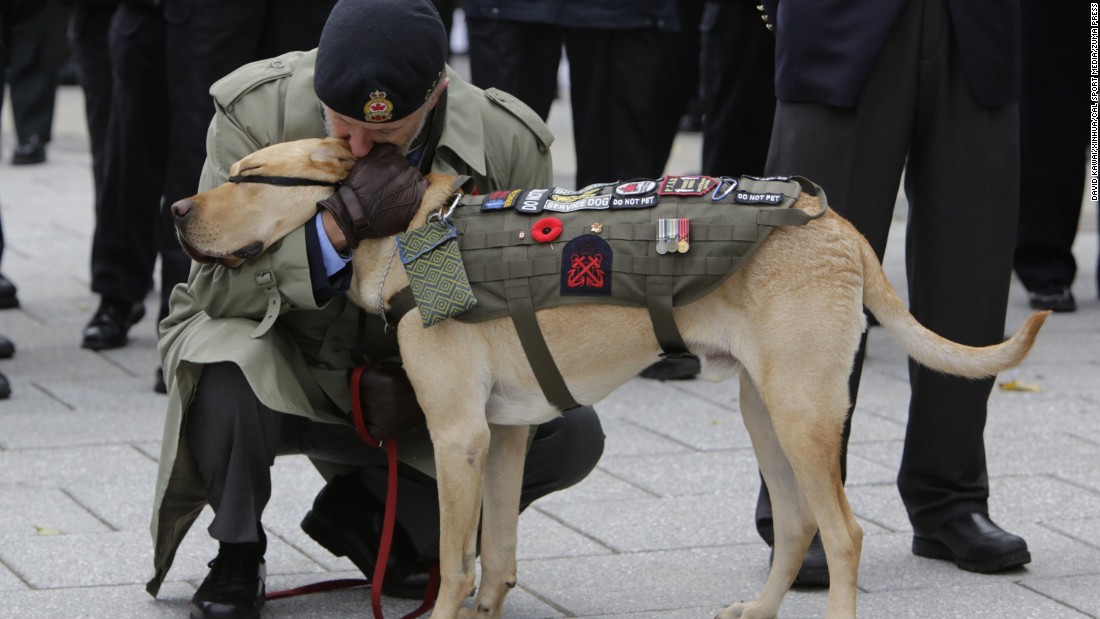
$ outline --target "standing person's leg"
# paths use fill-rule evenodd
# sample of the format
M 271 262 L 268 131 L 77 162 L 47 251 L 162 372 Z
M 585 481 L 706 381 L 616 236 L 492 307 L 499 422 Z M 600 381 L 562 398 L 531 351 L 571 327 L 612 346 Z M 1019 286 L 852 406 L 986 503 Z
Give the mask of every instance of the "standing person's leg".
M 1088 35 L 1085 27 L 1060 28 L 1064 10 L 1059 6 L 1038 0 L 1022 0 L 1021 5 L 1021 84 L 1019 105 L 1021 153 L 1020 212 L 1013 268 L 1028 291 L 1032 308 L 1072 312 L 1077 305 L 1070 289 L 1075 277 L 1077 266 L 1071 250 L 1078 229 L 1084 184 L 1088 134 Z
M 90 140 L 94 186 L 97 192 L 102 184 L 106 137 L 113 84 L 109 52 L 108 35 L 113 14 L 116 9 L 116 5 L 79 2 L 74 4 L 69 24 L 68 36 L 77 71 L 77 75 L 84 95 L 86 117 Z
M 484 89 L 492 87 L 512 94 L 528 105 L 545 121 L 558 91 L 557 79 L 562 47 L 562 30 L 554 25 L 537 23 L 467 17 L 467 29 L 469 40 L 469 58 L 472 84 Z
M 161 198 L 167 146 L 163 136 L 163 117 L 167 104 L 163 68 L 163 22 L 158 10 L 136 3 L 123 3 L 114 13 L 109 32 L 109 49 L 113 83 L 106 141 L 104 146 L 103 177 L 96 198 L 96 221 L 91 254 L 91 289 L 102 297 L 99 307 L 84 329 L 82 346 L 95 351 L 125 346 L 129 328 L 144 316 L 143 300 L 150 288 L 156 259 L 154 236 L 157 206 Z
M 982 108 L 974 100 L 959 62 L 945 1 L 927 1 L 924 16 L 924 40 L 914 142 L 907 167 L 906 190 L 911 206 L 906 245 L 910 306 L 915 317 L 928 328 L 949 339 L 976 347 L 1002 342 L 1017 225 L 1019 156 L 1017 104 L 991 109 Z M 975 380 L 946 376 L 910 362 L 910 381 L 913 392 L 898 484 L 914 530 L 913 552 L 920 555 L 952 560 L 963 569 L 981 572 L 997 571 L 1030 561 L 1025 540 L 1001 530 L 987 518 L 989 488 L 983 437 L 989 396 L 994 379 Z
M 778 102 L 765 174 L 800 174 L 822 186 L 833 209 L 846 218 L 865 236 L 880 259 L 884 255 L 901 176 L 910 144 L 917 82 L 917 65 L 919 54 L 919 10 L 911 5 L 902 13 L 894 32 L 888 40 L 856 108 L 842 108 L 812 103 Z M 846 477 L 846 455 L 851 419 L 856 404 L 866 344 L 864 333 L 850 375 L 850 407 L 842 441 L 841 472 Z M 766 487 L 762 486 L 756 513 L 757 529 L 767 542 L 771 536 L 771 507 Z M 806 572 L 803 582 L 827 583 L 827 575 L 819 561 L 822 557 L 809 555 L 803 569 L 810 569 L 809 559 L 815 559 L 814 570 Z
M 652 100 L 659 106 L 660 114 L 651 120 L 656 133 L 653 153 L 653 168 L 658 176 L 662 174 L 668 162 L 675 139 L 680 130 L 682 118 L 699 95 L 701 38 L 700 29 L 703 10 L 703 0 L 677 0 L 680 31 L 666 33 L 663 42 L 664 48 L 659 55 L 659 63 L 651 69 L 660 76 L 675 76 L 671 81 L 678 86 L 676 96 L 668 96 L 668 80 L 658 83 Z
M 21 14 L 5 34 L 11 38 L 7 42 L 10 67 L 8 79 L 13 119 L 17 134 L 18 144 L 13 152 L 12 163 L 16 165 L 42 163 L 46 158 L 45 145 L 51 141 L 54 111 L 64 39 L 64 26 L 60 0 L 29 0 L 21 3 L 15 11 Z
M 591 183 L 657 177 L 663 171 L 655 168 L 653 154 L 658 146 L 657 123 L 678 123 L 680 118 L 662 118 L 659 90 L 663 77 L 654 70 L 669 34 L 650 29 L 609 30 L 573 28 L 566 31 L 565 46 L 570 66 L 573 125 L 577 166 L 576 184 L 580 187 Z
M 765 28 L 753 3 L 719 0 L 706 2 L 702 19 L 701 62 L 703 113 L 702 173 L 715 176 L 748 174 L 760 176 L 764 173 L 776 104 L 774 91 L 775 53 L 775 36 Z

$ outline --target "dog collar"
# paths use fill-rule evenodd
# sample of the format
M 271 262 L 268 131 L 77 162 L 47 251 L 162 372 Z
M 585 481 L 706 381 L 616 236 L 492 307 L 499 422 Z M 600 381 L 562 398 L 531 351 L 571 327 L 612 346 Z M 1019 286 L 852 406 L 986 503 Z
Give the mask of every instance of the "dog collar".
M 228 178 L 228 182 L 237 183 L 256 183 L 283 186 L 328 186 L 337 187 L 341 183 L 334 181 L 328 181 L 301 177 L 250 175 L 245 176 L 237 175 Z

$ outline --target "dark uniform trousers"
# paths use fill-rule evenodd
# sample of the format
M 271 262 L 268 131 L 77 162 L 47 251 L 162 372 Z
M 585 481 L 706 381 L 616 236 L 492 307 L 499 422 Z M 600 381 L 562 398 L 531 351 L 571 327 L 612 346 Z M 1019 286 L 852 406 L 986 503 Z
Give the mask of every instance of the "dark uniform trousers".
M 494 87 L 516 96 L 546 120 L 558 91 L 557 78 L 563 43 L 569 61 L 572 120 L 577 164 L 576 186 L 633 178 L 656 178 L 662 174 L 681 115 L 691 97 L 696 78 L 671 75 L 678 59 L 687 62 L 682 50 L 691 45 L 681 45 L 677 34 L 650 29 L 611 29 L 561 27 L 554 24 L 475 18 L 469 20 L 471 81 L 480 88 Z M 679 70 L 697 74 L 696 58 Z
M 1021 5 L 1021 42 L 1023 47 L 1020 103 L 1021 175 L 1020 213 L 1014 268 L 1027 290 L 1040 291 L 1046 285 L 1069 286 L 1074 280 L 1078 266 L 1071 250 L 1079 225 L 1088 153 L 1089 126 L 1088 97 L 1089 34 L 1083 20 L 1066 20 L 1068 14 L 1085 11 L 1084 3 L 1062 5 L 1041 0 L 1022 0 Z
M 64 26 L 60 0 L 3 0 L 3 18 L 0 24 L 0 35 L 6 47 L 7 79 L 14 123 L 19 143 L 24 143 L 36 134 L 44 144 L 51 139 L 59 71 L 64 42 Z M 0 92 L 5 83 L 0 78 Z
M 664 160 L 654 155 L 664 144 L 660 123 L 678 124 L 687 99 L 691 98 L 690 86 L 685 92 L 653 68 L 661 66 L 662 54 L 669 50 L 671 33 L 650 29 L 625 29 L 621 30 L 569 28 L 565 30 L 564 42 L 570 69 L 573 128 L 577 166 L 576 184 L 579 188 L 592 183 L 639 178 L 657 178 L 662 175 Z
M 113 84 L 109 52 L 108 35 L 112 18 L 119 3 L 86 0 L 74 2 L 68 28 L 68 38 L 79 81 L 84 95 L 85 109 L 90 142 L 94 183 L 97 194 L 102 184 L 106 141 Z
M 471 77 L 471 82 L 483 89 L 496 88 L 515 96 L 528 105 L 545 121 L 558 91 L 558 69 L 562 53 L 563 36 L 562 29 L 550 24 L 492 19 L 470 18 L 467 22 Z
M 164 0 L 162 11 L 142 4 L 124 3 L 116 14 L 111 35 L 111 57 L 117 79 L 111 135 L 117 138 L 106 158 L 121 169 L 97 201 L 98 224 L 93 242 L 92 287 L 96 293 L 123 300 L 140 301 L 149 289 L 157 253 L 161 256 L 161 318 L 166 314 L 171 287 L 186 280 L 191 264 L 177 244 L 167 206 L 196 192 L 206 153 L 206 134 L 215 109 L 208 90 L 214 82 L 243 64 L 287 52 L 314 48 L 334 0 L 305 3 L 287 0 L 239 3 L 216 0 Z
M 257 541 L 257 526 L 271 493 L 270 467 L 277 455 L 302 454 L 326 463 L 359 467 L 365 488 L 384 502 L 387 470 L 384 450 L 366 445 L 351 426 L 328 424 L 270 410 L 256 398 L 239 367 L 229 362 L 204 366 L 194 400 L 186 416 L 184 432 L 206 486 L 206 498 L 216 514 L 208 530 L 212 537 L 226 543 Z M 595 467 L 603 451 L 604 435 L 594 409 L 583 406 L 539 427 L 528 453 L 524 468 L 521 511 L 538 498 L 578 483 Z M 397 521 L 422 553 L 438 552 L 439 519 L 436 481 L 401 462 L 399 466 Z
M 1003 340 L 1018 203 L 1018 118 L 1015 103 L 990 110 L 976 104 L 961 71 L 945 0 L 916 0 L 908 2 L 855 109 L 811 103 L 778 102 L 767 174 L 801 174 L 824 187 L 831 205 L 866 236 L 881 259 L 884 253 L 901 173 L 905 170 L 905 191 L 910 204 L 906 236 L 906 259 L 910 309 L 921 323 L 947 338 L 970 345 L 990 345 Z M 992 379 L 972 380 L 945 376 L 910 363 L 911 400 L 898 486 L 915 531 L 931 531 L 959 513 L 987 510 L 988 486 L 983 434 Z M 864 337 L 851 379 L 851 399 L 854 408 L 866 342 Z M 769 512 L 758 510 L 758 524 Z
M 710 0 L 704 5 L 701 27 L 701 90 L 704 108 L 703 123 L 702 173 L 715 176 L 728 175 L 763 175 L 768 151 L 776 102 L 774 92 L 775 58 L 775 37 L 766 28 L 756 8 L 756 0 Z

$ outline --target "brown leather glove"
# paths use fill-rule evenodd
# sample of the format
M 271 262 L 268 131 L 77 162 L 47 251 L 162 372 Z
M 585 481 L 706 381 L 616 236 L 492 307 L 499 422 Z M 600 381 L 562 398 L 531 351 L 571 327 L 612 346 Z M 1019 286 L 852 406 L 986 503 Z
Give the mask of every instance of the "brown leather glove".
M 404 232 L 417 209 L 427 186 L 418 169 L 410 165 L 405 157 L 397 152 L 393 145 L 380 144 L 373 147 L 369 154 L 355 163 L 345 180 L 333 195 L 318 203 L 318 208 L 328 210 L 353 249 L 365 238 L 381 238 Z
M 351 385 L 352 389 L 359 389 L 363 420 L 368 431 L 373 438 L 380 441 L 390 437 L 398 437 L 426 423 L 424 414 L 418 403 L 412 386 L 404 370 L 397 364 L 376 364 L 368 363 L 365 370 L 360 376 L 359 385 Z

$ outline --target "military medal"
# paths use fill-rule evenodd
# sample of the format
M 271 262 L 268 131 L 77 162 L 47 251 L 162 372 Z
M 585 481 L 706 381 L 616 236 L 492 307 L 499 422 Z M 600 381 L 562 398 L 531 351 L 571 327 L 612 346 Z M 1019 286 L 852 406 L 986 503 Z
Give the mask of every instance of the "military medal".
M 688 235 L 689 237 L 689 227 L 690 223 L 688 218 L 678 219 L 679 239 L 680 239 L 677 246 L 677 251 L 680 253 L 687 253 L 689 246 Z
M 668 249 L 667 240 L 668 240 L 667 227 L 667 219 L 658 219 L 657 224 L 658 229 L 657 232 L 657 238 L 656 249 L 657 253 L 663 255 L 667 253 Z
M 678 219 L 667 219 L 666 228 L 668 232 L 668 243 L 667 248 L 668 252 L 673 254 L 678 252 L 678 237 L 679 239 Z

